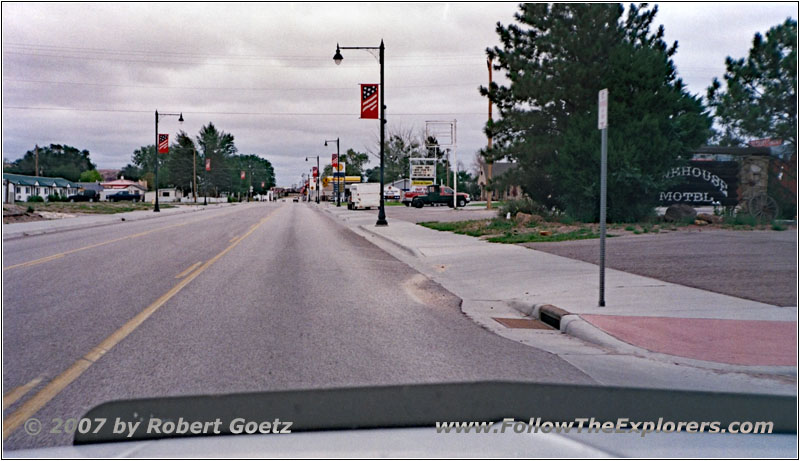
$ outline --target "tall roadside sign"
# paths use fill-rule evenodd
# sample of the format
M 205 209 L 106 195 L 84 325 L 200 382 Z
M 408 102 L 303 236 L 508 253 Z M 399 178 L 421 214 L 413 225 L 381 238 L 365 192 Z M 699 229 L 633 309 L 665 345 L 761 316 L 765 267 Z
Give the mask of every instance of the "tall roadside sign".
M 599 307 L 605 307 L 605 264 L 606 222 L 607 170 L 607 142 L 608 120 L 608 89 L 604 89 L 598 92 L 598 129 L 601 130 L 601 148 L 600 215 L 600 263 L 599 292 Z

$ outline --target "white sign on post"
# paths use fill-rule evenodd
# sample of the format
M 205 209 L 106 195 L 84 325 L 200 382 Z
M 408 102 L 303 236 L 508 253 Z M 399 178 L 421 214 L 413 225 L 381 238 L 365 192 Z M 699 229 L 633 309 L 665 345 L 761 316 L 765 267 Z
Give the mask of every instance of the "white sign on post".
M 608 89 L 604 89 L 598 92 L 598 129 L 600 130 L 604 129 L 608 127 Z

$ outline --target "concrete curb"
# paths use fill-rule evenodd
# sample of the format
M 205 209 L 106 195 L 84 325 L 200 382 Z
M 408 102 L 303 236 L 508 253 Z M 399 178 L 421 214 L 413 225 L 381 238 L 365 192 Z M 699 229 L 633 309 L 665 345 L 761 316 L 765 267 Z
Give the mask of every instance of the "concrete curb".
M 695 359 L 656 352 L 625 342 L 604 331 L 577 315 L 549 304 L 527 304 L 517 300 L 507 303 L 512 307 L 525 315 L 535 318 L 557 328 L 564 334 L 569 335 L 608 350 L 615 353 L 632 355 L 673 363 L 708 369 L 715 369 L 720 371 L 756 374 L 772 374 L 792 377 L 796 376 L 797 367 L 787 366 L 738 365 Z
M 384 241 L 389 243 L 403 251 L 414 257 L 420 258 L 425 257 L 420 251 L 413 247 L 407 246 L 395 241 L 390 238 L 379 233 L 369 228 L 371 225 L 358 225 L 357 227 L 363 231 L 371 235 L 379 238 Z
M 123 222 L 134 222 L 187 213 L 201 211 L 212 208 L 219 208 L 229 206 L 228 204 L 216 204 L 208 206 L 192 206 L 180 211 L 171 212 L 163 215 L 148 215 L 134 219 L 109 215 L 109 219 L 103 222 L 87 223 L 79 223 L 74 225 L 64 226 L 60 226 L 49 229 L 22 231 L 14 231 L 4 232 L 2 236 L 2 241 L 13 240 L 26 237 L 64 232 L 75 230 L 87 229 L 106 226 Z

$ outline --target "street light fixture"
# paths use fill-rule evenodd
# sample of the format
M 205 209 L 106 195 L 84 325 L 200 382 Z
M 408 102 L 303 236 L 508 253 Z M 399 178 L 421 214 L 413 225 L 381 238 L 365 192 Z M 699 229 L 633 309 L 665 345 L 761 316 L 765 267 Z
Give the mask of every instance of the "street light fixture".
M 319 168 L 320 164 L 320 157 L 316 155 L 317 163 L 317 168 L 316 185 L 316 189 L 317 193 L 316 202 L 318 205 L 320 202 L 320 196 L 319 198 L 320 193 L 319 189 L 320 189 L 319 181 L 319 177 L 321 173 Z M 307 162 L 309 158 L 315 158 L 313 157 L 306 157 L 306 162 Z
M 159 162 L 158 153 L 158 146 L 159 142 L 158 137 L 159 134 L 158 125 L 160 117 L 171 116 L 178 116 L 179 123 L 183 123 L 184 121 L 182 114 L 182 112 L 177 114 L 173 113 L 164 113 L 160 114 L 156 109 L 155 114 L 155 168 L 155 180 L 154 178 L 155 186 L 155 197 L 154 212 L 160 212 L 159 203 L 158 178 L 158 166 Z
M 338 171 L 334 173 L 338 187 L 337 199 L 336 202 L 338 208 L 341 204 L 342 184 L 339 179 Z M 341 162 L 340 151 L 340 144 L 338 136 L 336 140 L 325 140 L 324 144 L 327 148 L 328 142 L 336 142 L 337 147 L 337 170 L 339 169 L 338 166 Z M 342 175 L 346 174 L 342 171 Z M 346 183 L 346 181 L 343 182 Z
M 384 200 L 384 161 L 385 127 L 386 121 L 385 117 L 384 92 L 384 55 L 385 47 L 382 39 L 379 47 L 340 47 L 337 42 L 336 52 L 333 58 L 337 66 L 341 64 L 343 57 L 340 51 L 344 49 L 379 50 L 380 80 L 380 175 L 380 202 L 378 219 L 375 226 L 388 226 L 385 213 Z

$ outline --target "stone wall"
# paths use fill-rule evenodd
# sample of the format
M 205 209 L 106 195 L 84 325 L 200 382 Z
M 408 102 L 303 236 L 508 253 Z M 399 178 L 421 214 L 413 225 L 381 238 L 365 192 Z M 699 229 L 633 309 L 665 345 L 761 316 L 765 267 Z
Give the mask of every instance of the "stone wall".
M 738 194 L 740 203 L 750 197 L 757 194 L 766 194 L 768 190 L 769 168 L 770 156 L 747 156 L 742 158 L 739 173 L 739 183 Z

